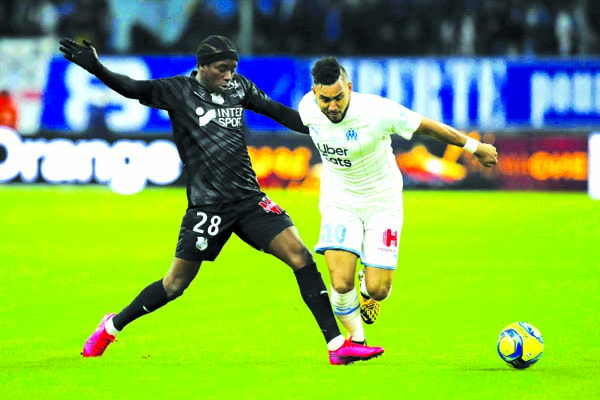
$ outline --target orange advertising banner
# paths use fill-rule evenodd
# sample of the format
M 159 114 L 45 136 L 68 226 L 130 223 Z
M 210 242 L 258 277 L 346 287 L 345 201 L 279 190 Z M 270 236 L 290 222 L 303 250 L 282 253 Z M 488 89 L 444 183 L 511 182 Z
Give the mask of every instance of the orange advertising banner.
M 448 146 L 433 140 L 417 138 L 410 141 L 395 138 L 392 144 L 398 165 L 403 174 L 405 188 L 492 189 L 517 190 L 566 190 L 585 191 L 587 187 L 588 166 L 587 136 L 583 134 L 563 135 L 545 134 L 525 132 L 512 135 L 473 132 L 467 132 L 472 137 L 495 145 L 499 151 L 499 164 L 492 168 L 483 168 L 474 156 L 455 146 Z M 250 152 L 260 183 L 265 187 L 300 187 L 311 190 L 318 190 L 321 161 L 317 150 L 307 136 L 293 135 L 278 143 L 271 139 L 269 143 L 250 146 Z
M 496 143 L 500 156 L 500 161 L 497 167 L 499 171 L 499 189 L 550 190 L 570 190 L 583 191 L 587 190 L 588 166 L 587 136 L 580 135 L 562 136 L 519 135 L 519 136 L 498 137 Z

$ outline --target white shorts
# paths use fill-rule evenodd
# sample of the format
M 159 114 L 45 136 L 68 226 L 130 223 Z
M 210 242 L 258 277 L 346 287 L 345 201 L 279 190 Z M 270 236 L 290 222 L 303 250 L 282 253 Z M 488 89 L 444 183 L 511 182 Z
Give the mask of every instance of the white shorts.
M 326 206 L 321 208 L 321 223 L 320 238 L 315 248 L 316 253 L 323 254 L 327 250 L 344 250 L 355 254 L 360 257 L 362 265 L 391 270 L 395 270 L 397 266 L 401 232 L 403 223 L 403 213 L 402 208 L 367 207 L 360 209 L 351 209 Z

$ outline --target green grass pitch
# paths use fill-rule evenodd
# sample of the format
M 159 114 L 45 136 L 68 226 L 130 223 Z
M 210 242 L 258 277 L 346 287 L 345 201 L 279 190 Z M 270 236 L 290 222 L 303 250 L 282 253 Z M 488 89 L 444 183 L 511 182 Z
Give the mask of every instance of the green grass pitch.
M 0 185 L 0 250 L 3 286 L 0 292 L 0 396 L 5 399 L 527 399 L 600 399 L 600 205 L 581 193 L 405 191 L 405 222 L 393 294 L 383 305 L 378 323 L 365 329 L 370 343 L 387 349 L 381 358 L 344 367 L 329 366 L 323 337 L 301 299 L 292 272 L 275 259 L 250 248 L 234 237 L 215 263 L 206 263 L 184 296 L 127 327 L 102 358 L 85 360 L 79 355 L 84 341 L 107 311 L 119 311 L 147 284 L 164 276 L 171 260 L 185 203 L 184 189 L 149 189 L 133 196 L 119 196 L 102 187 L 39 187 Z M 539 327 L 547 344 L 541 361 L 526 371 L 513 370 L 496 356 L 496 337 L 505 325 L 522 319 Z M 310 249 L 317 240 L 319 219 L 316 194 L 271 190 L 268 194 L 291 214 Z M 325 280 L 329 282 L 322 256 L 315 256 Z

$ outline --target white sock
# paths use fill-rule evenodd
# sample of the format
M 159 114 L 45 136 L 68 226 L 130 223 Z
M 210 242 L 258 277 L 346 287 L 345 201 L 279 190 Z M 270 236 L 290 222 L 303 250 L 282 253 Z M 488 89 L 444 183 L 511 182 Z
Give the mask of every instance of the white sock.
M 361 280 L 360 285 L 360 291 L 365 297 L 370 298 L 370 297 L 368 294 L 368 292 L 366 286 L 366 276 L 365 278 Z
M 113 322 L 111 317 L 110 319 L 106 321 L 105 326 L 106 332 L 113 336 L 117 336 L 116 335 L 121 332 L 115 328 Z
M 327 343 L 328 350 L 331 351 L 335 351 L 339 349 L 344 343 L 345 339 L 343 335 L 339 335 Z
M 337 292 L 331 287 L 331 300 L 335 315 L 342 324 L 354 341 L 361 342 L 365 340 L 365 336 L 364 329 L 360 315 L 360 310 L 358 295 L 354 288 L 348 292 L 343 294 Z

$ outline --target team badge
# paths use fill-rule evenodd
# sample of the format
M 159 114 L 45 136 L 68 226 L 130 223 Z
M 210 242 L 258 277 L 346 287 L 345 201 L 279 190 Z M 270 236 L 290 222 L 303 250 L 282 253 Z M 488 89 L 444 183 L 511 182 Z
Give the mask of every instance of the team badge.
M 208 240 L 204 237 L 198 237 L 197 240 L 196 244 L 196 248 L 200 251 L 204 251 L 208 246 Z
M 225 100 L 224 99 L 220 94 L 212 93 L 211 92 L 212 101 L 213 103 L 221 105 L 224 104 Z
M 346 141 L 358 141 L 358 134 L 354 129 L 350 129 L 345 133 L 346 139 Z

